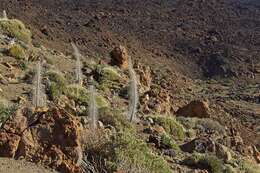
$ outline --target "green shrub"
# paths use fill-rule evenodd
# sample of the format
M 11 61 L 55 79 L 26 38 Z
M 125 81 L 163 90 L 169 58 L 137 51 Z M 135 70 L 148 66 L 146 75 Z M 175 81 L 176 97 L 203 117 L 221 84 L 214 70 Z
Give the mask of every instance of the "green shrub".
M 184 164 L 190 166 L 194 168 L 205 169 L 209 171 L 211 173 L 223 173 L 225 167 L 222 165 L 224 165 L 223 161 L 219 159 L 215 156 L 214 155 L 210 155 L 204 154 L 205 155 L 194 153 L 193 155 L 187 158 L 183 161 Z
M 18 20 L 14 19 L 9 19 L 11 20 L 0 20 L 0 33 L 9 35 L 10 36 L 17 38 L 17 39 L 26 43 L 31 43 L 31 35 L 32 37 L 30 30 L 28 30 L 22 22 Z
M 110 89 L 121 89 L 122 81 L 122 77 L 118 69 L 115 68 L 110 66 L 104 66 L 98 65 L 95 70 L 96 72 L 96 78 L 99 84 L 97 87 L 98 88 L 103 91 L 105 92 L 109 92 Z
M 8 102 L 4 100 L 0 100 L 0 128 L 4 122 L 16 111 L 17 107 L 14 105 L 10 105 Z
M 117 81 L 119 81 L 121 78 L 121 76 L 119 72 L 116 68 L 110 66 L 106 66 L 102 68 L 101 67 L 100 78 L 102 80 Z
M 247 173 L 260 173 L 260 166 L 250 161 L 246 160 L 241 160 L 239 166 L 240 164 L 240 170 L 245 171 Z
M 198 164 L 202 166 L 202 168 L 204 168 L 208 170 L 213 173 L 223 173 L 223 162 L 216 157 L 214 156 L 204 156 L 206 157 L 202 157 L 199 161 Z
M 237 173 L 238 171 L 231 166 L 230 165 L 226 165 L 225 170 L 224 168 L 224 173 Z
M 219 132 L 217 133 L 224 134 L 225 132 L 225 128 L 218 122 L 208 118 L 199 118 L 193 117 L 195 118 L 187 117 L 177 117 L 177 120 L 187 129 L 200 129 L 202 126 L 205 129 L 212 131 Z
M 102 121 L 105 126 L 111 126 L 115 127 L 115 131 L 113 131 L 112 135 L 109 141 L 102 147 L 87 149 L 87 153 L 90 159 L 97 156 L 106 160 L 106 168 L 107 172 L 115 172 L 120 170 L 124 172 L 148 173 L 170 173 L 172 172 L 166 161 L 161 157 L 153 152 L 141 138 L 137 134 L 135 126 L 129 122 L 124 114 L 123 110 L 113 110 L 109 108 L 101 108 L 99 114 L 99 120 Z M 172 145 L 171 141 L 169 144 Z
M 18 65 L 23 71 L 27 70 L 28 68 L 28 66 L 26 62 L 22 61 L 20 61 Z
M 65 94 L 70 98 L 81 103 L 82 104 L 88 104 L 90 95 L 89 91 L 85 88 L 81 86 L 77 85 L 69 85 L 65 90 Z M 97 93 L 95 100 L 96 98 L 96 103 L 98 108 L 101 109 L 99 108 L 109 107 L 110 104 L 109 103 L 102 95 L 98 94 Z
M 161 141 L 162 145 L 166 146 L 168 148 L 173 149 L 179 151 L 180 151 L 180 149 L 178 145 L 176 143 L 170 136 L 166 134 L 162 134 L 161 137 Z
M 125 116 L 123 111 L 122 110 L 114 109 L 113 110 L 107 107 L 108 108 L 103 108 L 99 110 L 99 120 L 105 125 L 109 125 L 115 127 L 118 131 L 122 130 L 126 128 L 129 129 L 133 128 L 129 121 L 128 121 L 126 116 Z
M 64 78 L 63 74 L 57 71 L 48 71 L 45 76 L 49 77 L 48 78 L 51 82 L 49 89 L 49 93 L 51 97 L 52 100 L 53 98 L 53 100 L 57 98 L 65 92 L 66 87 L 66 83 L 67 83 L 65 78 Z
M 46 75 L 49 79 L 51 81 L 57 83 L 61 85 L 65 85 L 66 84 L 66 80 L 62 73 L 58 71 L 55 71 L 51 70 L 47 72 Z
M 20 45 L 16 44 L 12 46 L 8 51 L 8 55 L 17 58 L 15 59 L 20 59 L 20 60 L 24 59 L 26 55 L 25 54 L 24 50 Z
M 150 116 L 154 121 L 156 123 L 163 127 L 168 134 L 172 135 L 177 138 L 181 140 L 184 139 L 185 135 L 185 130 L 183 126 L 177 121 L 176 120 L 176 119 L 170 117 L 162 116 Z
M 113 160 L 116 164 L 117 165 L 122 165 L 122 161 L 124 163 L 121 169 L 125 170 L 129 170 L 126 168 L 140 168 L 144 170 L 146 170 L 152 173 L 170 173 L 172 172 L 166 161 L 158 155 L 154 154 L 144 141 L 136 137 L 136 134 L 130 131 L 123 131 L 118 133 L 114 141 L 113 142 L 116 146 L 114 152 L 115 156 Z

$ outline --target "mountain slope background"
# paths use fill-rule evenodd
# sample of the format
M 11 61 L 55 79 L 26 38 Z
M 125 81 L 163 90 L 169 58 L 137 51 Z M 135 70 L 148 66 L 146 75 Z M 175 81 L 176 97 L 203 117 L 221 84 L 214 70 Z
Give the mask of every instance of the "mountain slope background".
M 260 6 L 258 1 L 248 0 L 179 0 L 171 1 L 145 0 L 141 1 L 135 0 L 44 0 L 1 0 L 0 10 L 6 10 L 10 19 L 18 19 L 25 23 L 25 27 L 19 20 L 1 20 L 1 28 L 10 22 L 27 33 L 26 27 L 30 29 L 32 34 L 32 42 L 18 39 L 8 31 L 1 32 L 0 43 L 0 88 L 1 98 L 6 102 L 19 105 L 19 109 L 13 114 L 13 108 L 5 108 L 7 104 L 3 104 L 1 116 L 7 113 L 15 115 L 1 119 L 0 138 L 0 155 L 15 158 L 21 158 L 50 167 L 62 172 L 75 172 L 83 170 L 76 164 L 85 153 L 87 162 L 99 170 L 120 171 L 120 166 L 126 169 L 134 163 L 140 168 L 139 172 L 143 173 L 145 169 L 162 172 L 170 171 L 189 172 L 200 170 L 216 173 L 229 167 L 244 171 L 253 170 L 258 171 L 258 167 L 252 166 L 260 160 L 260 54 Z M 129 123 L 124 115 L 129 102 L 127 92 L 129 79 L 127 70 L 110 62 L 113 58 L 111 51 L 120 50 L 122 54 L 131 56 L 134 62 L 133 67 L 139 79 L 138 83 L 140 95 L 138 109 L 139 123 Z M 35 65 L 38 60 L 43 61 L 43 84 L 45 88 L 48 108 L 40 111 L 31 110 L 32 77 L 35 71 Z M 100 134 L 93 136 L 88 127 L 88 87 L 92 81 L 97 90 L 100 115 Z M 75 42 L 83 56 L 82 63 L 82 86 L 75 85 L 74 77 L 75 63 L 71 42 Z M 109 140 L 98 145 L 87 143 L 95 137 L 105 139 L 104 135 L 110 136 Z M 101 165 L 95 165 L 95 159 L 101 159 Z M 149 163 L 158 160 L 153 168 Z M 243 161 L 246 157 L 253 165 Z M 61 136 L 69 136 L 66 141 Z M 225 154 L 219 155 L 221 149 Z M 46 131 L 50 134 L 46 139 Z M 198 155 L 192 155 L 194 150 Z M 31 40 L 30 33 L 27 38 Z M 111 163 L 107 164 L 108 159 Z
M 10 16 L 23 20 L 33 31 L 35 40 L 51 47 L 62 51 L 69 52 L 69 43 L 72 41 L 76 42 L 85 53 L 90 56 L 101 56 L 107 59 L 107 53 L 112 49 L 114 45 L 121 44 L 125 45 L 134 59 L 138 59 L 156 65 L 161 63 L 168 64 L 174 72 L 179 72 L 192 78 L 219 77 L 233 76 L 241 78 L 248 79 L 252 71 L 259 67 L 260 26 L 259 15 L 260 17 L 259 4 L 257 1 L 251 1 L 219 0 L 204 1 L 202 0 L 192 1 L 188 0 L 162 1 L 150 1 L 146 0 L 142 1 L 128 0 L 119 1 L 109 0 L 104 1 L 78 0 L 62 0 L 54 1 L 48 0 L 42 1 L 32 0 L 12 1 L 4 0 L 0 2 L 0 10 L 6 9 Z M 255 76 L 259 79 L 259 73 Z

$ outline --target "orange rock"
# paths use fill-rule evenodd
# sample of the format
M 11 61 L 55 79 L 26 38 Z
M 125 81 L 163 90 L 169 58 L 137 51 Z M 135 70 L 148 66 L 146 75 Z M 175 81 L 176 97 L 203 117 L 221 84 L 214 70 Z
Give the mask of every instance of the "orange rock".
M 154 125 L 152 128 L 153 131 L 159 134 L 165 134 L 166 133 L 165 129 L 161 126 L 157 125 Z
M 256 147 L 257 146 L 253 146 L 253 154 L 255 159 L 258 164 L 260 163 L 260 153 Z
M 28 118 L 23 115 L 23 109 L 18 109 L 20 110 L 17 110 L 15 114 L 11 119 L 7 120 L 3 127 L 4 129 L 10 133 L 21 134 L 22 134 L 22 133 L 28 126 L 27 119 Z
M 0 133 L 0 156 L 3 157 L 9 157 L 13 158 L 14 157 L 19 144 L 20 138 L 19 136 L 11 133 L 1 132 Z
M 178 116 L 191 117 L 205 118 L 209 118 L 210 116 L 210 111 L 208 103 L 209 102 L 196 100 L 194 101 L 193 101 L 183 107 L 179 109 L 176 113 Z
M 36 162 L 40 162 L 45 165 L 60 171 L 62 172 L 75 173 L 81 173 L 82 171 L 78 165 L 77 166 L 78 159 L 82 158 L 81 142 L 81 129 L 80 122 L 72 115 L 67 112 L 61 108 L 52 108 L 46 112 L 42 112 L 33 114 L 34 118 L 30 119 L 30 123 L 27 123 L 27 118 L 22 114 L 27 114 L 21 110 L 7 122 L 4 126 L 5 127 L 0 133 L 0 156 L 9 157 L 22 157 L 28 160 L 32 160 Z

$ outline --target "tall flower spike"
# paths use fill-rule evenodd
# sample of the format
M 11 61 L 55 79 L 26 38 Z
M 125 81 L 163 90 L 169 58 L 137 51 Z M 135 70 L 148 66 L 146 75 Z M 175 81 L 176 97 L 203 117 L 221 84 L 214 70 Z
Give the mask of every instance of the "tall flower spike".
M 138 103 L 138 93 L 137 80 L 135 70 L 134 72 L 132 61 L 130 56 L 128 60 L 129 62 L 128 66 L 129 70 L 130 79 L 129 94 L 129 110 L 128 115 L 130 122 L 131 122 L 136 119 L 136 115 Z
M 95 87 L 92 85 L 90 85 L 90 95 L 89 104 L 89 108 L 88 112 L 89 110 L 90 125 L 90 129 L 95 130 L 97 128 L 98 114 L 96 102 L 95 98 L 96 96 Z
M 3 10 L 3 14 L 2 18 L 4 19 L 8 19 L 7 16 L 7 14 L 5 10 Z
M 78 49 L 76 45 L 73 43 L 70 44 L 72 45 L 74 52 L 74 56 L 76 59 L 76 65 L 75 69 L 76 79 L 77 84 L 79 84 L 81 86 L 83 82 L 82 78 L 82 74 L 81 67 L 82 69 L 81 59 L 80 61 L 81 54 L 80 54 Z
M 33 96 L 33 104 L 35 108 L 37 108 L 44 107 L 45 105 L 45 98 L 46 100 L 45 95 L 43 89 L 41 74 L 41 64 L 40 60 L 37 64 L 36 68 L 36 72 L 33 82 L 34 80 Z

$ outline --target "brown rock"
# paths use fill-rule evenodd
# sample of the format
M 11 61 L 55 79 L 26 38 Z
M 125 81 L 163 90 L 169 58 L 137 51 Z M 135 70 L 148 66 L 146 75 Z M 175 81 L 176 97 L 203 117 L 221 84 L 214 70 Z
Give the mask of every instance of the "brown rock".
M 7 133 L 2 131 L 1 133 L 0 131 L 0 156 L 3 157 L 9 157 L 13 158 L 14 157 L 19 144 L 20 138 L 18 135 L 10 133 Z
M 138 85 L 140 85 L 139 92 L 142 94 L 149 91 L 151 89 L 152 79 L 151 70 L 149 66 L 145 66 L 138 64 L 137 71 L 136 71 L 139 76 L 139 80 L 140 84 Z
M 13 117 L 6 121 L 6 122 L 3 127 L 7 132 L 12 133 L 18 134 L 22 134 L 22 133 L 28 126 L 27 119 L 28 118 L 23 115 L 23 109 L 18 109 Z
M 236 135 L 237 136 L 232 136 L 231 141 L 231 146 L 236 146 L 243 145 L 244 144 L 243 140 L 240 136 Z
M 225 163 L 227 163 L 232 160 L 232 156 L 230 152 L 227 147 L 224 146 L 220 144 L 216 145 L 216 153 L 217 157 L 223 160 L 224 160 Z
M 29 129 L 24 132 L 22 137 L 21 138 L 19 145 L 17 149 L 16 156 L 18 158 L 22 156 L 23 157 L 31 157 L 40 147 L 41 146 L 37 145 L 33 139 L 33 136 L 30 129 Z
M 191 117 L 205 118 L 209 118 L 210 116 L 209 110 L 210 111 L 208 103 L 205 101 L 200 101 L 196 100 L 191 102 L 185 106 L 179 109 L 176 113 L 178 116 Z
M 154 112 L 156 112 L 160 114 L 170 114 L 171 110 L 172 110 L 171 97 L 168 91 L 164 89 L 159 89 L 153 88 L 142 97 L 140 99 L 141 106 L 141 110 L 147 113 Z
M 154 125 L 153 127 L 152 125 L 152 130 L 154 133 L 161 134 L 166 134 L 166 132 L 164 128 L 162 126 L 158 125 Z
M 180 146 L 180 147 L 183 151 L 191 153 L 195 151 L 200 153 L 211 152 L 215 152 L 216 150 L 216 148 L 215 141 L 210 138 L 204 137 L 199 137 L 201 138 L 197 138 Z
M 116 65 L 123 69 L 127 69 L 128 67 L 128 54 L 126 48 L 120 45 L 119 47 L 115 47 L 110 54 L 112 59 L 111 58 L 111 63 L 112 65 Z
M 256 147 L 257 146 L 253 146 L 253 155 L 255 159 L 258 164 L 260 163 L 260 153 Z
M 33 118 L 30 122 L 28 127 L 27 120 L 21 112 L 16 114 L 6 125 L 5 123 L 5 129 L 0 132 L 0 156 L 11 157 L 17 158 L 22 157 L 28 160 L 38 162 L 51 167 L 62 172 L 77 173 L 82 172 L 80 168 L 77 164 L 82 159 L 81 140 L 81 127 L 79 121 L 72 115 L 67 112 L 61 108 L 53 108 L 45 112 L 35 113 Z

